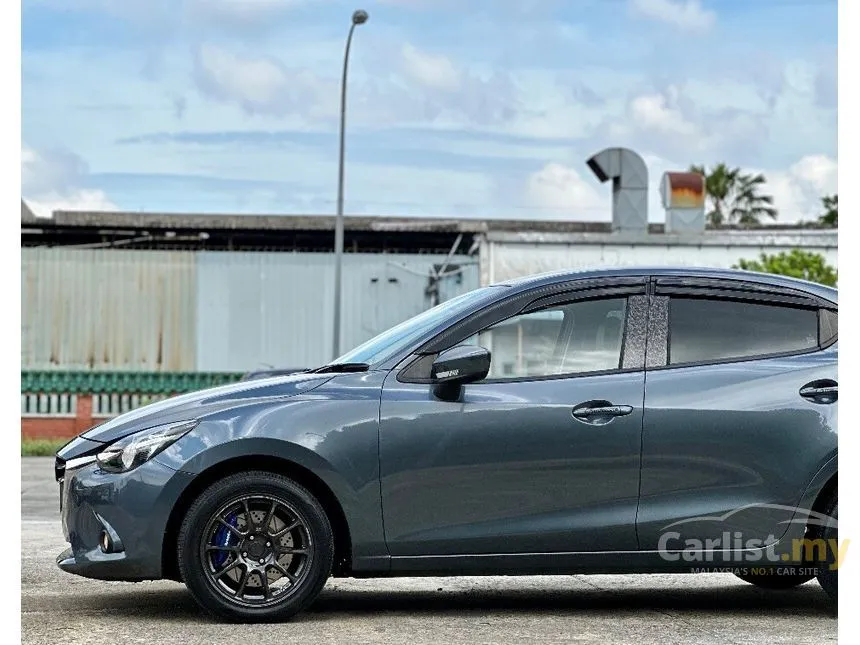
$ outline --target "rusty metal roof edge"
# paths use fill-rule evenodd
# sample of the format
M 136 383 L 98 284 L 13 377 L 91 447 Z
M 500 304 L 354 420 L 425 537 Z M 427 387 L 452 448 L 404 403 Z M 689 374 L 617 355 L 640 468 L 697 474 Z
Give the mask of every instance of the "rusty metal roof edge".
M 319 231 L 334 230 L 335 216 L 324 214 L 235 214 L 153 213 L 110 211 L 54 211 L 52 218 L 29 217 L 33 214 L 22 199 L 22 225 L 35 223 L 44 228 L 82 228 L 180 230 L 293 230 Z M 591 221 L 484 218 L 367 216 L 347 215 L 345 219 L 345 229 L 353 231 L 383 232 L 524 233 L 546 233 L 613 234 L 611 221 Z M 727 227 L 705 233 L 777 233 L 787 231 L 795 232 L 808 230 L 823 233 L 832 232 L 809 224 L 775 224 L 754 228 Z M 663 223 L 648 223 L 648 233 L 661 234 L 665 231 Z

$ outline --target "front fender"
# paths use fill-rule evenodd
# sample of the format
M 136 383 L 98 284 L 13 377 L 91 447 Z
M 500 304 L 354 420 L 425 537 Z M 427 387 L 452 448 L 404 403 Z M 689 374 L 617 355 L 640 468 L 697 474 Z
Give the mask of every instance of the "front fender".
M 314 474 L 331 490 L 343 509 L 352 539 L 353 567 L 358 570 L 388 556 L 383 533 L 379 485 L 378 432 L 379 394 L 384 373 L 371 372 L 359 374 L 344 374 L 310 393 L 289 399 L 263 401 L 234 410 L 224 410 L 203 419 L 195 429 L 154 458 L 162 464 L 176 470 L 196 475 L 235 458 L 262 456 L 272 457 L 293 463 Z

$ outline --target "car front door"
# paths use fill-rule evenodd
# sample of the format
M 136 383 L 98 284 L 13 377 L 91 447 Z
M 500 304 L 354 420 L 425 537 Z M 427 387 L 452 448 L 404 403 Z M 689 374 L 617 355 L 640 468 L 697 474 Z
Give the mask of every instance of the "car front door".
M 706 280 L 657 279 L 649 319 L 641 494 L 637 525 L 642 550 L 736 550 L 764 547 L 784 535 L 807 483 L 836 452 L 836 307 L 802 295 L 743 283 L 715 285 Z
M 445 332 L 450 345 L 477 343 L 491 351 L 490 373 L 483 381 L 463 386 L 459 401 L 437 399 L 426 379 L 432 358 L 415 356 L 403 369 L 391 371 L 383 386 L 380 417 L 380 461 L 382 502 L 386 540 L 391 556 L 549 553 L 637 549 L 635 518 L 639 488 L 646 302 L 643 279 L 640 287 L 567 292 L 534 300 L 518 314 L 490 322 L 480 333 Z

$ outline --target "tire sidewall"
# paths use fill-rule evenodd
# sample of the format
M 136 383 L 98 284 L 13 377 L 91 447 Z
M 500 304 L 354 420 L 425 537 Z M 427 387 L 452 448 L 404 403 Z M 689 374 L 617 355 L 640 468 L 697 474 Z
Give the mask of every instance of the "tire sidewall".
M 838 596 L 838 570 L 829 568 L 833 563 L 832 553 L 830 545 L 834 543 L 838 545 L 838 500 L 835 493 L 827 507 L 825 514 L 832 520 L 821 530 L 821 536 L 827 543 L 827 548 L 826 550 L 828 557 L 821 561 L 817 562 L 818 573 L 817 578 L 820 585 L 835 602 Z
M 210 612 L 220 618 L 236 622 L 285 620 L 310 605 L 320 592 L 330 574 L 333 560 L 333 538 L 330 523 L 321 504 L 303 487 L 284 476 L 263 472 L 249 472 L 230 476 L 205 489 L 188 510 L 181 526 L 178 541 L 178 560 L 183 580 L 197 602 Z M 282 498 L 292 504 L 309 531 L 313 545 L 307 572 L 297 590 L 274 605 L 257 608 L 233 604 L 214 589 L 207 577 L 200 553 L 200 547 L 204 537 L 203 533 L 211 517 L 234 497 L 250 494 L 269 495 Z

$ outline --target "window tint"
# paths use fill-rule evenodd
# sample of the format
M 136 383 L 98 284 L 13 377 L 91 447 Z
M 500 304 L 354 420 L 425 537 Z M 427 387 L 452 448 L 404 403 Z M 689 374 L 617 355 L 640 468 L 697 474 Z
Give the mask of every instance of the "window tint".
M 670 304 L 669 364 L 674 364 L 715 361 L 813 349 L 818 345 L 818 311 L 788 307 L 717 300 L 672 298 Z
M 611 299 L 574 302 L 516 316 L 501 322 L 464 342 L 485 347 L 491 352 L 491 366 L 487 379 L 506 379 L 601 371 L 619 368 L 621 357 L 627 298 Z
M 826 309 L 821 309 L 819 316 L 819 338 L 822 346 L 829 344 L 838 334 L 838 313 L 834 311 Z

